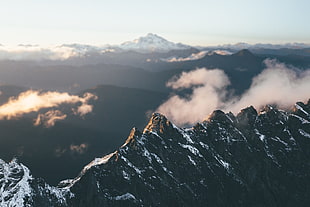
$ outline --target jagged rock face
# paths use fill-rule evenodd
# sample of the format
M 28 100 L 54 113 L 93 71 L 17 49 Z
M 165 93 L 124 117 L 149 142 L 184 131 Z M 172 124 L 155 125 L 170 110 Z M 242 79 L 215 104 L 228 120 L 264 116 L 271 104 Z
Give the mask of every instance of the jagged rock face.
M 11 162 L 7 163 L 0 159 L 0 207 L 19 207 L 24 206 L 28 207 L 37 206 L 43 207 L 54 206 L 67 206 L 66 198 L 70 199 L 73 195 L 66 189 L 59 189 L 48 185 L 41 179 L 36 179 L 32 177 L 28 168 L 14 159 Z
M 133 130 L 126 143 L 104 165 L 96 165 L 89 169 L 79 181 L 72 186 L 71 190 L 76 196 L 69 202 L 73 206 L 193 206 L 305 206 L 310 200 L 309 195 L 310 177 L 309 173 L 310 167 L 309 159 L 310 139 L 309 104 L 296 103 L 294 113 L 288 113 L 267 105 L 259 114 L 253 107 L 245 108 L 235 117 L 231 114 L 226 114 L 220 111 L 216 111 L 205 121 L 189 129 L 178 129 L 162 115 L 155 113 L 142 133 Z
M 62 182 L 59 188 L 53 188 L 59 192 L 63 192 L 63 202 L 54 203 L 55 193 L 46 193 L 40 197 L 39 187 L 32 187 L 35 191 L 36 199 L 41 198 L 41 203 L 54 206 L 182 206 L 305 206 L 309 205 L 310 167 L 310 103 L 305 104 L 298 102 L 291 113 L 268 106 L 258 113 L 252 106 L 243 110 L 236 116 L 230 113 L 226 114 L 221 111 L 215 111 L 204 121 L 191 128 L 183 129 L 176 127 L 161 114 L 154 113 L 150 121 L 142 132 L 134 128 L 123 146 L 116 151 L 102 158 L 97 158 L 85 167 L 77 178 Z

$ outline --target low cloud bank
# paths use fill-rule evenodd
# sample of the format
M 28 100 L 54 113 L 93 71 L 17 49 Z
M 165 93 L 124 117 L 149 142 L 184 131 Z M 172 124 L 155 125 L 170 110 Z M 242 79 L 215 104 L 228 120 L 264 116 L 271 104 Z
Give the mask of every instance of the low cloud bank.
M 282 108 L 289 108 L 297 101 L 307 101 L 310 97 L 309 88 L 310 90 L 310 69 L 302 71 L 296 68 L 292 68 L 275 60 L 266 59 L 264 62 L 267 68 L 254 78 L 250 87 L 246 92 L 239 97 L 235 96 L 231 97 L 227 89 L 230 84 L 228 76 L 220 69 L 209 70 L 205 68 L 201 68 L 188 72 L 183 72 L 179 77 L 175 77 L 167 83 L 167 86 L 176 90 L 185 89 L 192 89 L 192 93 L 187 97 L 182 97 L 178 95 L 173 95 L 156 110 L 164 114 L 178 125 L 193 124 L 203 120 L 209 114 L 216 109 L 220 109 L 227 112 L 231 111 L 236 114 L 243 108 L 252 105 L 258 109 L 267 104 L 275 104 Z
M 75 95 L 71 95 L 67 93 L 51 92 L 45 92 L 43 93 L 39 91 L 29 90 L 22 93 L 16 98 L 13 97 L 8 100 L 8 102 L 0 106 L 0 120 L 7 119 L 11 119 L 18 118 L 28 113 L 34 112 L 38 112 L 42 109 L 52 109 L 47 112 L 43 114 L 39 113 L 34 123 L 37 126 L 42 124 L 48 127 L 54 126 L 56 121 L 65 119 L 68 116 L 59 110 L 53 109 L 58 107 L 63 104 L 72 105 L 72 111 L 77 115 L 83 116 L 86 114 L 91 112 L 93 106 L 89 104 L 89 101 L 93 99 L 97 99 L 97 97 L 90 93 L 86 93 L 81 97 Z M 73 106 L 77 104 L 80 106 Z
M 19 46 L 12 48 L 8 48 L 3 46 L 1 47 L 0 45 L 0 60 L 17 60 L 15 61 L 24 60 L 32 60 L 36 61 L 43 60 L 62 60 L 66 59 L 70 57 L 78 56 L 80 54 L 73 48 L 72 48 L 65 46 L 61 46 L 49 47 L 43 48 L 37 45 L 17 45 Z
M 54 126 L 56 122 L 56 121 L 60 120 L 64 120 L 67 116 L 67 115 L 62 113 L 61 111 L 57 110 L 51 110 L 43 114 L 39 114 L 36 119 L 34 123 L 35 126 L 43 125 L 48 128 Z
M 165 62 L 178 62 L 191 61 L 198 60 L 203 58 L 207 55 L 212 55 L 216 54 L 221 55 L 231 55 L 232 53 L 226 50 L 215 50 L 211 51 L 203 51 L 196 53 L 194 53 L 189 56 L 184 58 L 182 57 L 173 57 L 162 59 L 161 60 Z
M 208 51 L 202 51 L 200 52 L 191 54 L 191 55 L 185 58 L 179 57 L 172 57 L 164 59 L 162 59 L 163 61 L 168 62 L 176 62 L 191 61 L 201 59 L 207 55 Z

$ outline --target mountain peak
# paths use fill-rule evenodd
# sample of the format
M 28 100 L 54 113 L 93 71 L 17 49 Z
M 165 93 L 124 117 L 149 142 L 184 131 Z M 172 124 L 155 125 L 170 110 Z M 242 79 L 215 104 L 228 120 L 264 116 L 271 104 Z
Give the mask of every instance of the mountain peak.
M 246 108 L 241 110 L 237 115 L 237 119 L 240 124 L 242 125 L 246 125 L 250 124 L 253 125 L 258 114 L 256 110 L 253 106 L 250 106 Z
M 140 37 L 139 38 L 132 41 L 128 41 L 121 44 L 120 47 L 123 50 L 130 50 L 144 53 L 147 52 L 167 52 L 171 50 L 183 50 L 191 48 L 190 46 L 184 45 L 180 43 L 177 43 L 171 42 L 160 36 L 156 34 L 150 33 L 149 32 L 146 36 Z
M 156 34 L 152 33 L 148 33 L 145 37 L 139 37 L 142 38 L 147 38 L 158 39 L 164 40 L 168 41 L 166 39 Z
M 172 123 L 163 115 L 159 113 L 153 113 L 151 118 L 149 122 L 145 128 L 143 132 L 143 133 L 148 132 L 153 132 L 161 134 L 170 130 L 173 128 Z
M 129 145 L 133 145 L 134 144 L 137 137 L 141 136 L 141 132 L 135 127 L 133 128 L 132 129 L 127 139 L 123 145 L 121 146 L 123 147 L 129 144 Z

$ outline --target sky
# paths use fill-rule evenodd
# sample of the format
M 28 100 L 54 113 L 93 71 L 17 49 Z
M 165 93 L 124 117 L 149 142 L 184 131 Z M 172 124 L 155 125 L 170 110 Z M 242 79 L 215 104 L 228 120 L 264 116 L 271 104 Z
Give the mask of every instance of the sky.
M 0 44 L 5 45 L 31 44 L 48 45 L 53 44 L 76 43 L 96 45 L 113 44 L 119 44 L 125 41 L 132 40 L 150 33 L 154 33 L 174 42 L 181 42 L 185 44 L 205 46 L 240 42 L 253 43 L 276 43 L 299 42 L 310 43 L 310 28 L 309 24 L 310 16 L 310 0 L 236 0 L 232 1 L 226 0 L 169 0 L 158 0 L 154 1 L 144 0 L 132 0 L 128 1 L 120 0 L 27 0 L 0 0 Z

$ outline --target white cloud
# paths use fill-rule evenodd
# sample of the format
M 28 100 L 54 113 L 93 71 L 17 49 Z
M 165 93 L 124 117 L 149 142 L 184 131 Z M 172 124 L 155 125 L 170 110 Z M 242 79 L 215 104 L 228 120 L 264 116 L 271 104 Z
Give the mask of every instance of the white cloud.
M 81 116 L 83 116 L 91 112 L 92 112 L 93 106 L 89 104 L 88 103 L 89 100 L 94 99 L 96 100 L 98 97 L 93 95 L 94 94 L 89 93 L 85 93 L 82 100 L 81 99 L 82 105 L 80 105 L 75 111 L 74 109 L 75 114 L 77 114 Z
M 207 51 L 202 51 L 200 52 L 191 54 L 191 55 L 185 58 L 179 57 L 172 57 L 164 59 L 162 59 L 162 61 L 169 62 L 176 62 L 191 61 L 201 59 L 209 52 Z
M 179 57 L 172 57 L 160 59 L 163 61 L 166 62 L 178 62 L 191 61 L 198 60 L 203 58 L 207 55 L 219 54 L 220 55 L 231 55 L 232 53 L 226 50 L 215 50 L 210 52 L 208 51 L 203 51 L 196 53 L 191 54 L 191 55 L 185 58 Z
M 24 60 L 31 60 L 35 61 L 48 60 L 63 60 L 67 59 L 71 57 L 76 57 L 83 56 L 89 53 L 97 53 L 114 52 L 115 50 L 108 45 L 102 46 L 96 46 L 77 44 L 65 44 L 57 46 L 58 45 L 54 45 L 43 47 L 37 45 L 33 45 L 27 44 L 29 45 L 20 44 L 19 46 L 13 47 L 0 46 L 0 60 L 17 60 L 15 61 Z
M 43 48 L 37 45 L 17 45 L 19 46 L 13 48 L 1 47 L 0 50 L 0 60 L 8 59 L 9 60 L 36 60 L 34 61 L 43 60 L 61 60 L 66 59 L 70 57 L 78 56 L 79 55 L 77 51 L 73 48 L 68 47 L 64 46 L 54 46 Z
M 87 151 L 88 147 L 88 144 L 84 143 L 83 143 L 79 145 L 77 145 L 71 144 L 70 147 L 70 151 L 74 153 L 83 154 Z
M 233 53 L 227 50 L 214 50 L 214 52 L 213 50 L 211 54 L 214 53 L 215 53 L 219 55 L 232 55 Z
M 77 110 L 79 115 L 84 115 L 92 111 L 92 106 L 88 102 L 92 99 L 97 99 L 97 97 L 90 93 L 85 93 L 82 98 L 76 95 L 71 95 L 67 93 L 51 92 L 44 92 L 29 90 L 28 91 L 21 93 L 17 98 L 11 97 L 8 102 L 0 106 L 0 119 L 8 119 L 17 118 L 25 114 L 33 112 L 38 112 L 43 109 L 58 107 L 63 104 L 72 105 L 81 104 L 78 108 L 72 110 Z M 48 123 L 53 124 L 55 120 L 65 119 L 64 114 L 57 110 L 47 112 L 44 115 L 40 114 L 35 123 L 40 123 L 43 119 L 45 123 L 50 122 Z
M 301 71 L 287 66 L 274 60 L 265 60 L 266 69 L 260 74 L 254 78 L 251 86 L 242 96 L 227 98 L 229 94 L 226 88 L 230 83 L 226 74 L 222 71 L 218 69 L 214 70 L 209 70 L 205 68 L 198 69 L 187 73 L 183 72 L 180 77 L 174 78 L 166 85 L 174 89 L 191 88 L 194 90 L 189 97 L 184 98 L 177 95 L 172 96 L 156 110 L 164 114 L 178 125 L 191 124 L 201 121 L 214 110 L 219 109 L 226 111 L 231 111 L 236 114 L 243 108 L 252 105 L 258 109 L 267 104 L 276 104 L 280 107 L 285 108 L 291 107 L 297 101 L 305 101 L 310 98 L 309 90 L 310 86 L 310 70 Z
M 241 97 L 231 101 L 228 105 L 224 110 L 230 110 L 236 113 L 242 108 L 252 105 L 258 109 L 267 104 L 276 104 L 280 107 L 285 108 L 291 107 L 296 101 L 305 101 L 310 98 L 310 70 L 298 71 L 297 69 L 291 68 L 282 63 L 280 63 L 274 60 L 266 59 L 265 63 L 267 67 L 264 71 L 253 79 L 252 84 L 249 90 L 244 93 Z
M 51 110 L 43 114 L 38 114 L 38 115 L 34 123 L 35 126 L 39 126 L 41 124 L 48 128 L 54 126 L 56 122 L 56 121 L 60 120 L 64 120 L 67 116 L 67 115 L 62 113 L 61 111 L 57 110 Z
M 77 111 L 77 115 L 78 114 L 81 116 L 87 115 L 86 114 L 91 112 L 93 108 L 93 106 L 88 104 L 82 104 L 82 105 L 78 107 Z
M 209 70 L 202 68 L 187 73 L 183 72 L 179 78 L 175 78 L 166 84 L 168 86 L 174 88 L 172 89 L 190 88 L 194 87 L 192 94 L 189 97 L 185 98 L 175 95 L 171 97 L 157 109 L 160 112 L 166 115 L 166 116 L 177 124 L 194 123 L 200 121 L 208 114 L 222 104 L 222 100 L 225 96 L 227 94 L 225 89 L 230 83 L 228 78 L 223 71 L 217 69 L 213 70 Z

